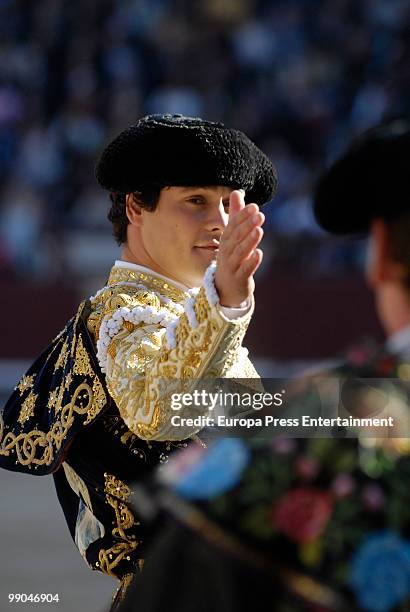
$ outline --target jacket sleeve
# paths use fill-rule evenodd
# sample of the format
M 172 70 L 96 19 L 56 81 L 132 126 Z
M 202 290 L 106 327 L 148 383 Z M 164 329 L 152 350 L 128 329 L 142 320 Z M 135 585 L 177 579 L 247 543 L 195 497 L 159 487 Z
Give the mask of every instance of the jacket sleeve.
M 253 307 L 243 316 L 233 319 L 227 317 L 219 304 L 216 294 L 211 295 L 202 287 L 195 297 L 189 298 L 184 313 L 170 321 L 160 320 L 160 310 L 145 306 L 145 316 L 143 304 L 133 309 L 138 314 L 133 319 L 124 321 L 120 312 L 113 323 L 116 334 L 106 344 L 105 370 L 107 386 L 119 409 L 121 416 L 130 430 L 141 438 L 148 440 L 183 440 L 200 430 L 201 426 L 173 426 L 170 418 L 177 413 L 171 407 L 171 394 L 176 393 L 188 393 L 194 389 L 197 379 L 225 377 L 229 370 L 240 357 L 242 341 L 251 318 Z M 207 414 L 207 407 L 184 407 L 178 413 L 182 417 L 190 417 Z M 109 328 L 110 322 L 105 318 L 105 329 Z

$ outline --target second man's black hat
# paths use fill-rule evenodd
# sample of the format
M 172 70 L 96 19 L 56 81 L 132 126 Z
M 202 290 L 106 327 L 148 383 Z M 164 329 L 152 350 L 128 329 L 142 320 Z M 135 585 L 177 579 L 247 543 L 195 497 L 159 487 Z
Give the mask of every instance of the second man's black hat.
M 314 213 L 317 221 L 322 228 L 335 234 L 362 233 L 367 232 L 372 219 L 378 217 L 388 220 L 396 218 L 402 214 L 410 212 L 410 122 L 406 120 L 397 120 L 369 130 L 355 141 L 344 155 L 333 164 L 327 172 L 319 179 L 314 196 Z

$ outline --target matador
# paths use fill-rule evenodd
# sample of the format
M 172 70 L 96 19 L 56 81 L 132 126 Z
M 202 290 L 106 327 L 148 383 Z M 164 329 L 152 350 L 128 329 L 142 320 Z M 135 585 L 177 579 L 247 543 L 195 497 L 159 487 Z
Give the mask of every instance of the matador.
M 277 185 L 276 173 L 269 158 L 242 132 L 204 119 L 165 114 L 145 116 L 110 141 L 96 164 L 96 179 L 109 194 L 111 206 L 108 216 L 118 243 L 122 246 L 121 256 L 110 271 L 106 284 L 92 297 L 82 302 L 74 316 L 23 376 L 0 414 L 0 467 L 41 476 L 52 473 L 58 496 L 73 540 L 89 566 L 120 580 L 120 595 L 143 563 L 146 530 L 131 508 L 130 484 L 143 478 L 175 448 L 201 442 L 197 426 L 172 427 L 169 391 L 180 386 L 188 392 L 192 381 L 204 378 L 258 377 L 241 344 L 254 309 L 254 274 L 262 259 L 260 244 L 264 216 L 258 208 L 273 197 Z

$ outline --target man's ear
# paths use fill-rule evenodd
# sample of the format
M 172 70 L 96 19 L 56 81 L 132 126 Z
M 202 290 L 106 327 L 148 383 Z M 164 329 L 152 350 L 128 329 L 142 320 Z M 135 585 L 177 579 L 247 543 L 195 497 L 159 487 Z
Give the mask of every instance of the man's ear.
M 391 252 L 390 243 L 391 239 L 388 227 L 382 219 L 378 218 L 372 221 L 370 230 L 369 247 L 366 268 L 366 276 L 369 286 L 373 289 L 377 287 L 382 283 L 400 281 L 402 274 L 402 265 L 391 257 Z
M 126 214 L 130 224 L 138 226 L 141 226 L 142 220 L 142 209 L 140 205 L 136 201 L 133 193 L 128 193 L 130 194 L 126 194 Z

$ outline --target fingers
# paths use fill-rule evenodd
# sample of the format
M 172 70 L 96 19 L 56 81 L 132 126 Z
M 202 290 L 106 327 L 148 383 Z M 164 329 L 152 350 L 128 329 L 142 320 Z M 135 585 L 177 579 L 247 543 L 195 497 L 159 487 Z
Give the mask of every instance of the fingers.
M 233 217 L 230 209 L 229 215 L 229 219 L 228 224 L 223 233 L 223 240 L 227 241 L 237 229 L 241 225 L 245 222 L 249 220 L 253 215 L 259 213 L 259 208 L 256 203 L 252 203 L 247 205 L 238 212 L 234 212 Z M 262 216 L 262 221 L 257 224 L 262 224 L 264 221 L 264 216 L 261 212 Z
M 257 247 L 263 236 L 262 226 L 266 217 L 259 211 L 259 207 L 254 203 L 245 206 L 243 192 L 239 190 L 231 192 L 230 199 L 229 222 L 222 235 L 218 256 L 218 269 L 217 274 L 224 293 L 228 295 L 228 285 L 231 284 L 232 298 L 226 297 L 228 301 L 233 303 L 249 291 L 249 280 L 262 261 L 262 251 Z
M 243 240 L 237 243 L 230 256 L 228 256 L 230 266 L 234 272 L 240 267 L 243 262 L 253 255 L 253 253 L 263 237 L 263 229 L 259 226 L 255 226 Z
M 235 189 L 230 196 L 229 221 L 221 236 L 219 250 L 217 256 L 217 268 L 215 278 L 215 285 L 222 304 L 229 306 L 235 306 L 241 304 L 253 294 L 255 284 L 252 277 L 262 260 L 262 251 L 257 247 L 263 236 L 262 225 L 265 219 L 264 214 L 260 213 L 257 204 L 252 203 L 245 206 L 244 197 L 244 192 Z
M 240 267 L 239 274 L 245 279 L 250 277 L 254 274 L 261 263 L 263 258 L 263 253 L 261 249 L 256 249 L 249 258 L 244 261 L 243 262 Z
M 238 211 L 235 207 L 237 205 L 237 201 L 234 205 L 233 212 L 231 209 L 231 205 L 230 203 L 229 217 L 228 224 L 224 231 L 224 235 L 229 235 L 236 227 L 247 219 L 253 214 L 258 212 L 259 208 L 257 204 L 253 203 L 249 204 L 242 208 Z
M 224 240 L 226 253 L 229 257 L 237 246 L 240 243 L 252 232 L 254 228 L 262 226 L 265 220 L 265 216 L 262 212 L 258 212 L 247 216 L 244 221 L 243 221 L 233 229 L 228 237 L 225 236 Z

